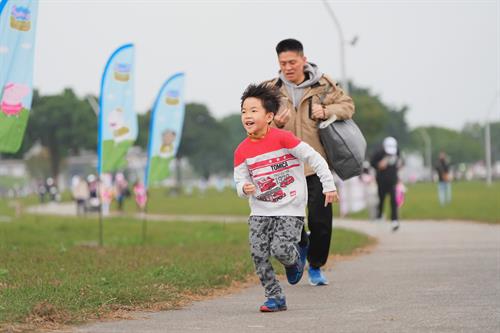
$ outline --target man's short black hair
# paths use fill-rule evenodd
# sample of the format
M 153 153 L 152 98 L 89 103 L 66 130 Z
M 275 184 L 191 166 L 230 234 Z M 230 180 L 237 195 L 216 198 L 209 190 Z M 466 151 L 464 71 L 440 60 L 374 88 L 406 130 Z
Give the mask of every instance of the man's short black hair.
M 301 42 L 295 39 L 286 39 L 279 42 L 276 47 L 276 51 L 278 55 L 282 53 L 283 52 L 292 51 L 300 53 L 302 56 L 303 52 L 303 46 Z
M 280 95 L 278 89 L 273 87 L 266 83 L 262 83 L 257 85 L 251 84 L 246 88 L 241 98 L 241 107 L 243 107 L 243 104 L 246 99 L 251 97 L 256 98 L 260 100 L 266 112 L 270 112 L 274 114 L 278 112 L 280 105 Z

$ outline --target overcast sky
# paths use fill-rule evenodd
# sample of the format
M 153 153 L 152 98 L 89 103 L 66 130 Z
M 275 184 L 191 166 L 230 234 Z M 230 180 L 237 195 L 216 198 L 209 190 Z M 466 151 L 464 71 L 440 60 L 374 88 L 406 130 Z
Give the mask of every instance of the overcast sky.
M 292 37 L 303 41 L 307 58 L 334 78 L 340 80 L 339 41 L 337 31 L 321 1 L 268 0 L 240 1 L 207 0 L 190 1 L 146 0 L 142 1 L 86 0 L 40 0 L 35 59 L 34 84 L 44 94 L 58 93 L 65 87 L 71 87 L 81 96 L 88 93 L 98 94 L 102 72 L 109 55 L 120 45 L 130 42 L 136 44 L 136 110 L 141 113 L 150 108 L 163 82 L 175 72 L 185 71 L 187 101 L 204 103 L 217 118 L 239 111 L 239 98 L 246 85 L 276 76 L 278 65 L 274 47 L 282 39 Z M 435 125 L 459 129 L 467 122 L 484 122 L 489 111 L 491 119 L 500 120 L 500 107 L 494 101 L 500 90 L 500 0 L 440 1 L 387 1 L 329 1 L 341 24 L 346 40 L 358 35 L 359 39 L 354 47 L 346 46 L 346 61 L 347 75 L 356 85 L 368 88 L 386 103 L 398 107 L 406 105 L 410 108 L 407 118 L 410 126 Z

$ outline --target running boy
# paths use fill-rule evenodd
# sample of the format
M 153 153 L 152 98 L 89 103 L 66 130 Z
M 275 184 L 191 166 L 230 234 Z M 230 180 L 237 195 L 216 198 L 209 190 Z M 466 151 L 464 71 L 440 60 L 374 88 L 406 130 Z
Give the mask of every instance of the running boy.
M 265 290 L 266 301 L 259 309 L 263 312 L 283 311 L 287 309 L 285 296 L 269 260 L 272 255 L 285 266 L 287 278 L 290 284 L 297 284 L 303 275 L 307 249 L 298 246 L 304 221 L 307 198 L 307 187 L 304 174 L 304 162 L 308 163 L 320 177 L 325 197 L 325 206 L 329 203 L 339 201 L 332 175 L 325 160 L 315 150 L 288 131 L 269 127 L 280 105 L 279 91 L 264 84 L 259 85 L 249 85 L 241 97 L 241 120 L 248 137 L 240 143 L 234 154 L 234 178 L 239 197 L 249 198 L 251 211 L 248 223 L 251 254 L 258 276 Z

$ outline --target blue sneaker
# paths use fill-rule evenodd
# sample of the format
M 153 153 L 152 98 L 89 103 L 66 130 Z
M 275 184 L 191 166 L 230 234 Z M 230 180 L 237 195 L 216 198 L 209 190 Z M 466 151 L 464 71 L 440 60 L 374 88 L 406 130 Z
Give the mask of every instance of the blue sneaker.
M 309 267 L 308 271 L 309 275 L 309 283 L 314 286 L 328 285 L 328 281 L 324 275 L 323 274 L 320 268 L 317 268 Z
M 285 269 L 288 282 L 292 285 L 294 285 L 298 283 L 301 279 L 303 275 L 307 254 L 308 247 L 301 247 L 297 245 L 297 248 L 299 253 L 299 257 L 297 263 L 293 265 L 287 266 L 285 266 Z
M 287 310 L 286 301 L 285 297 L 281 298 L 277 297 L 275 298 L 268 298 L 266 302 L 262 305 L 260 307 L 260 311 L 263 312 L 272 312 L 283 311 Z

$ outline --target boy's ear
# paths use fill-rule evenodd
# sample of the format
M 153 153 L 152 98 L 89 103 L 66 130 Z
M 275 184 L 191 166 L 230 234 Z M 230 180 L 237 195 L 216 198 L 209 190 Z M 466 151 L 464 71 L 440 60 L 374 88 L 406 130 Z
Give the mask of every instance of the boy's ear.
M 274 113 L 272 112 L 266 112 L 267 123 L 270 125 L 272 122 L 274 118 Z

